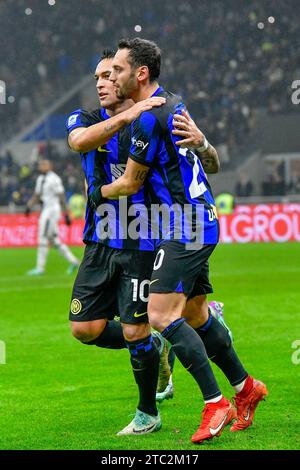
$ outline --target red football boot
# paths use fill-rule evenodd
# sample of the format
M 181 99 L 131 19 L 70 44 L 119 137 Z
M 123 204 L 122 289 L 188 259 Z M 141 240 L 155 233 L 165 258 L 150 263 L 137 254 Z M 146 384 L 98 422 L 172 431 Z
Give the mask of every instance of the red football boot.
M 233 432 L 243 430 L 250 426 L 252 424 L 256 408 L 261 400 L 264 400 L 264 398 L 268 393 L 265 384 L 248 376 L 243 390 L 234 397 L 235 404 L 237 409 L 237 421 L 231 426 L 230 430 Z
M 237 417 L 236 411 L 234 407 L 228 400 L 223 397 L 219 402 L 215 403 L 207 403 L 202 413 L 202 421 L 199 428 L 196 432 L 191 439 L 193 443 L 200 443 L 205 440 L 209 440 L 215 436 L 220 436 L 225 426 Z

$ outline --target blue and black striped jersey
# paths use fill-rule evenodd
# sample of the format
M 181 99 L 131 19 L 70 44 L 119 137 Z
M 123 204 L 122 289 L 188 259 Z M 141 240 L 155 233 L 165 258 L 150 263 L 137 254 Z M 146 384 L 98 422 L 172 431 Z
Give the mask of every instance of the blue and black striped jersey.
M 103 243 L 113 248 L 149 251 L 154 251 L 154 244 L 148 231 L 148 214 L 145 208 L 149 207 L 149 201 L 142 187 L 138 193 L 130 197 L 117 200 L 107 200 L 95 211 L 87 202 L 83 238 L 84 242 L 96 242 Z M 115 135 L 104 145 L 95 150 L 81 154 L 82 166 L 88 186 L 88 194 L 90 194 L 100 182 L 108 185 L 124 173 L 130 148 L 130 126 L 123 128 L 119 133 Z M 90 126 L 110 118 L 103 108 L 90 113 L 79 108 L 69 116 L 66 123 L 68 133 L 77 128 Z M 139 224 L 138 230 L 130 230 L 130 224 Z M 132 238 L 132 232 L 136 234 L 136 238 Z
M 143 113 L 131 126 L 131 137 L 130 158 L 139 163 L 148 166 L 150 169 L 144 185 L 145 193 L 149 194 L 153 212 L 153 205 L 159 207 L 163 205 L 174 208 L 174 213 L 170 213 L 171 217 L 170 227 L 164 227 L 160 225 L 160 239 L 176 239 L 181 242 L 188 243 L 195 239 L 197 233 L 197 241 L 207 244 L 214 244 L 218 242 L 219 230 L 214 200 L 211 189 L 200 161 L 195 153 L 188 149 L 176 146 L 175 142 L 181 139 L 172 134 L 173 127 L 172 123 L 174 113 L 180 113 L 185 107 L 180 97 L 166 91 L 160 87 L 153 95 L 166 97 L 166 104 Z M 180 217 L 180 210 L 185 213 Z M 181 231 L 179 235 L 178 224 Z

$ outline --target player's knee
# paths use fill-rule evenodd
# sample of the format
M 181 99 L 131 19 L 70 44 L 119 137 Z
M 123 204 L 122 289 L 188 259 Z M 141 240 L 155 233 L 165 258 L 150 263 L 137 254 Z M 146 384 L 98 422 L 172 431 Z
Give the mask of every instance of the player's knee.
M 164 330 L 173 320 L 173 315 L 168 312 L 162 311 L 160 307 L 160 306 L 153 302 L 149 302 L 148 307 L 148 316 L 151 327 L 160 332 Z
M 149 324 L 150 323 L 143 323 L 139 324 L 122 324 L 123 332 L 123 334 L 125 338 L 128 342 L 136 341 L 140 339 L 142 339 L 150 335 L 151 333 L 151 328 Z
M 151 316 L 149 313 L 149 320 L 151 327 L 158 331 L 163 331 L 163 318 L 158 314 L 160 313 L 152 309 Z
M 87 343 L 94 340 L 100 336 L 104 329 L 106 325 L 107 321 L 105 320 L 100 320 L 96 322 L 71 322 L 71 330 L 73 337 L 83 343 Z

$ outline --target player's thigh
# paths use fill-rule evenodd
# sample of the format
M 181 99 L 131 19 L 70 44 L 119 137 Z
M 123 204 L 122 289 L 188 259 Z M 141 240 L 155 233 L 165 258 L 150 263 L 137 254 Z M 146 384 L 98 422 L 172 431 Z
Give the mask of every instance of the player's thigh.
M 123 250 L 118 257 L 118 263 L 120 271 L 117 294 L 118 308 L 118 313 L 122 323 L 135 325 L 148 322 L 147 312 L 147 308 L 149 297 L 149 288 L 154 258 L 154 253 L 149 251 L 127 250 Z
M 200 291 L 195 291 L 195 286 L 198 280 L 197 288 L 200 289 L 201 283 L 204 279 L 204 275 L 208 276 L 208 260 L 216 245 L 203 245 L 199 250 L 194 250 L 186 249 L 186 244 L 171 240 L 162 243 L 157 253 L 153 268 L 150 286 L 150 293 L 183 293 L 189 298 L 206 294 L 206 286 Z
M 208 259 L 216 245 L 205 245 L 197 250 L 191 250 L 187 249 L 185 244 L 175 241 L 167 241 L 162 243 L 157 253 L 152 273 L 150 289 L 150 300 L 148 310 L 151 324 L 154 325 L 163 315 L 163 321 L 169 320 L 174 321 L 174 316 L 179 319 L 185 307 L 184 299 L 198 296 L 207 294 L 207 284 L 203 285 L 204 275 L 208 273 Z M 189 312 L 192 317 L 193 312 L 191 308 Z M 208 282 L 208 276 L 205 282 Z M 197 282 L 197 290 L 195 288 Z
M 105 245 L 98 243 L 87 245 L 85 250 L 84 257 L 80 266 L 74 283 L 70 308 L 69 318 L 71 322 L 88 322 L 98 320 L 113 319 L 117 311 L 117 294 L 113 284 L 113 277 L 114 275 L 112 266 L 113 262 L 113 250 Z
M 174 321 L 181 317 L 181 315 L 186 303 L 186 295 L 183 293 L 169 292 L 171 293 L 150 293 L 149 301 L 148 306 L 148 315 L 151 326 L 161 332 Z
M 137 341 L 137 340 L 145 338 L 151 334 L 151 329 L 150 325 L 147 321 L 146 323 L 138 323 L 132 324 L 122 323 L 122 327 L 124 338 L 128 341 Z

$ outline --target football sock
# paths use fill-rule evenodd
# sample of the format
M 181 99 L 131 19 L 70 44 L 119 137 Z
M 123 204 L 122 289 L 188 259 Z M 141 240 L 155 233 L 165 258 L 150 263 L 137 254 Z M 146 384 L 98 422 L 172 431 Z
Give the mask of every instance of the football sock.
M 139 389 L 139 402 L 137 408 L 141 411 L 150 415 L 157 416 L 158 412 L 156 405 L 156 391 L 158 379 L 159 365 L 160 358 L 158 349 L 151 334 L 148 337 L 134 341 L 126 341 L 126 345 L 129 350 L 134 377 Z
M 95 339 L 91 341 L 83 344 L 91 345 L 95 345 L 102 348 L 113 349 L 121 349 L 126 348 L 126 345 L 121 324 L 119 321 L 114 320 L 108 321 L 104 329 L 100 335 Z
M 208 360 L 204 345 L 201 339 L 194 329 L 186 323 L 183 318 L 180 318 L 171 323 L 161 334 L 171 343 L 176 355 L 182 364 L 194 378 L 199 386 L 205 400 L 209 400 L 216 397 L 221 396 L 221 393 Z
M 170 347 L 168 356 L 168 360 L 171 372 L 172 373 L 173 373 L 175 360 L 176 357 L 173 347 Z
M 240 393 L 243 390 L 246 380 L 247 379 L 243 380 L 240 384 L 236 385 L 233 387 L 236 392 L 236 393 Z
M 221 395 L 217 397 L 209 400 L 205 400 L 205 402 L 206 404 L 211 403 L 216 403 L 220 401 L 221 399 L 222 401 L 223 396 Z
M 38 247 L 37 256 L 37 268 L 43 270 L 44 270 L 47 258 L 48 252 L 49 250 L 48 245 L 41 245 Z
M 233 387 L 235 389 L 236 393 L 238 393 L 244 396 L 246 396 L 252 390 L 253 386 L 253 381 L 254 383 L 253 377 L 252 377 L 248 375 L 248 376 L 242 383 L 237 385 Z
M 234 349 L 229 335 L 226 329 L 209 313 L 209 318 L 205 324 L 195 330 L 201 338 L 204 344 L 208 356 L 223 372 L 228 379 L 232 386 L 234 386 L 241 383 L 248 375 L 240 361 Z

